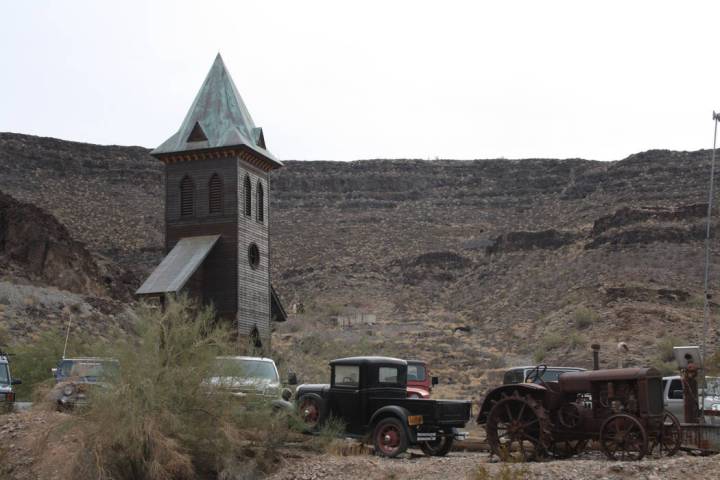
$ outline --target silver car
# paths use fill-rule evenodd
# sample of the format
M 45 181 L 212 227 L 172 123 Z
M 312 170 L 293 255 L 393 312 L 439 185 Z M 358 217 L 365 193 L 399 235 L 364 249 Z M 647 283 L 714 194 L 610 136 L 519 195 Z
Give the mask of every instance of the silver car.
M 680 376 L 663 377 L 663 396 L 665 409 L 673 413 L 682 423 L 686 422 L 684 414 L 684 398 L 682 380 Z M 711 424 L 720 424 L 720 377 L 706 377 L 707 389 L 705 390 L 704 411 L 719 412 L 715 415 L 706 417 L 706 421 Z M 702 402 L 702 389 L 700 389 L 698 403 Z

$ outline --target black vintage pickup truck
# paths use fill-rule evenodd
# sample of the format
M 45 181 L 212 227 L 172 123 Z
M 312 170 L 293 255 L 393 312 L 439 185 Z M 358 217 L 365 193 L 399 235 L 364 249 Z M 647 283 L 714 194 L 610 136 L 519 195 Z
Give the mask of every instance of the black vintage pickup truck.
M 318 385 L 303 384 L 298 387 L 295 394 L 295 401 L 300 415 L 310 432 L 316 430 L 331 416 L 344 422 L 347 436 L 358 438 L 373 443 L 377 454 L 388 457 L 394 457 L 403 452 L 410 446 L 419 446 L 426 455 L 441 456 L 449 452 L 455 439 L 464 439 L 468 433 L 460 431 L 470 419 L 472 404 L 468 401 L 436 400 L 407 398 L 406 380 L 408 363 L 404 360 L 385 357 L 352 357 L 331 361 L 331 383 Z

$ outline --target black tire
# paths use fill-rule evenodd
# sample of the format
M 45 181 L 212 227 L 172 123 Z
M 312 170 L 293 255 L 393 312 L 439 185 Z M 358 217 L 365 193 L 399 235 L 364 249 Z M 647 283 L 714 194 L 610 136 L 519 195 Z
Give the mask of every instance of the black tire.
M 392 458 L 406 451 L 408 447 L 408 440 L 404 425 L 400 420 L 394 417 L 389 417 L 380 420 L 374 428 L 372 436 L 375 453 L 380 456 Z
M 444 456 L 448 454 L 451 450 L 455 439 L 451 436 L 445 436 L 437 439 L 437 440 L 430 442 L 420 442 L 419 445 L 424 454 L 428 456 Z

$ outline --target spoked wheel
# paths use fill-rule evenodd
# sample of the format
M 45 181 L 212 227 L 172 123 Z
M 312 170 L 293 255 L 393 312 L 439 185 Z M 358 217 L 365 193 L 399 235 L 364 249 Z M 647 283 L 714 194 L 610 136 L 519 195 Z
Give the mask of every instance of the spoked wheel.
M 321 417 L 321 405 L 320 400 L 314 397 L 304 397 L 300 399 L 298 410 L 299 415 L 305 425 L 306 430 L 311 432 L 317 429 L 320 423 Z
M 448 454 L 452 448 L 455 439 L 451 436 L 438 437 L 436 441 L 420 442 L 420 447 L 423 452 L 424 453 L 429 456 L 444 456 Z
M 600 435 L 600 447 L 609 460 L 629 460 L 634 461 L 642 459 L 648 451 L 648 441 L 646 431 L 640 422 L 633 416 L 625 414 L 617 414 L 608 418 L 602 425 Z
M 373 442 L 376 454 L 386 457 L 394 457 L 406 451 L 408 445 L 408 441 L 404 427 L 401 421 L 393 417 L 380 420 L 373 430 Z
M 547 414 L 543 407 L 533 398 L 529 396 L 521 396 L 516 390 L 511 396 L 503 395 L 494 405 L 488 414 L 486 426 L 487 440 L 493 454 L 497 455 L 503 461 L 517 462 L 539 460 L 545 457 L 551 442 L 551 425 Z
M 582 439 L 578 440 L 569 440 L 554 442 L 551 446 L 549 450 L 553 457 L 560 459 L 566 459 L 584 453 L 587 447 L 588 441 L 587 439 Z
M 649 451 L 659 456 L 673 456 L 680 450 L 682 439 L 681 434 L 681 426 L 679 421 L 676 416 L 669 412 L 665 411 L 662 428 L 658 435 L 653 439 Z

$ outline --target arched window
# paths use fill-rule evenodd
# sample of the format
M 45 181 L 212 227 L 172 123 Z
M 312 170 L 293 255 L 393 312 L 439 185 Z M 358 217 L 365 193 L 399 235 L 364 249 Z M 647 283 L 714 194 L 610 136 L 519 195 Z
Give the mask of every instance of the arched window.
M 183 217 L 188 216 L 192 216 L 194 212 L 194 184 L 191 178 L 187 175 L 183 177 L 180 183 L 180 215 Z
M 264 221 L 264 191 L 262 183 L 258 179 L 257 186 L 257 212 L 256 217 L 258 222 L 263 223 Z
M 217 213 L 221 213 L 223 209 L 222 206 L 222 181 L 220 177 L 216 172 L 211 177 L 209 181 L 208 189 L 209 199 L 209 213 L 212 214 Z
M 246 174 L 244 183 L 245 195 L 245 215 L 251 218 L 252 212 L 252 186 L 250 178 Z

